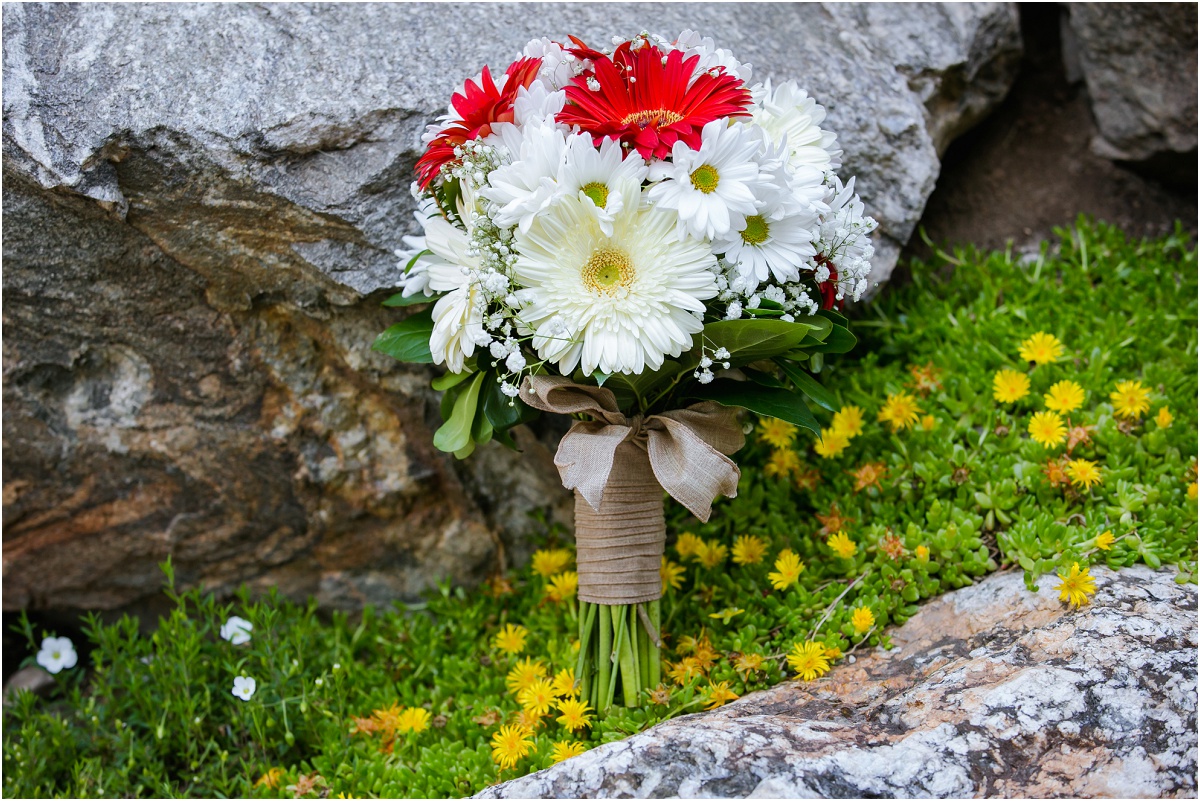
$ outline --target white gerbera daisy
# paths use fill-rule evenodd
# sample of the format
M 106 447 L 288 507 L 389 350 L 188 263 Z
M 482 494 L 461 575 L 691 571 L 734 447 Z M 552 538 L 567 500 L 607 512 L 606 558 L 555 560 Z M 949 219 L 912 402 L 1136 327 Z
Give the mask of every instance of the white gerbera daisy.
M 807 164 L 823 171 L 833 171 L 840 167 L 841 149 L 836 146 L 836 135 L 819 127 L 826 117 L 825 109 L 812 98 L 793 80 L 786 81 L 773 89 L 769 80 L 750 89 L 754 103 L 751 107 L 752 121 L 762 127 L 777 144 L 786 141 L 790 163 L 795 169 Z
M 452 373 L 463 372 L 465 359 L 473 355 L 476 345 L 491 341 L 483 326 L 486 302 L 482 288 L 473 278 L 480 270 L 479 258 L 470 254 L 467 234 L 441 217 L 435 217 L 426 221 L 426 246 L 431 252 L 426 270 L 428 276 L 427 285 L 431 291 L 447 293 L 437 301 L 432 312 L 434 327 L 430 339 L 430 350 L 435 364 L 445 363 Z
M 565 51 L 561 45 L 543 37 L 529 41 L 523 51 L 523 56 L 543 59 L 538 74 L 538 80 L 550 90 L 564 89 L 576 75 L 576 67 L 582 66 L 574 55 Z
M 414 236 L 404 235 L 402 239 L 407 248 L 394 250 L 401 273 L 399 281 L 404 298 L 421 293 L 427 297 L 433 294 L 428 285 L 429 280 L 428 269 L 437 259 L 430 259 L 428 253 L 424 236 Z M 438 214 L 435 202 L 432 197 L 422 197 L 418 202 L 418 209 L 414 213 L 414 217 L 423 229 L 430 218 Z
M 496 224 L 502 227 L 519 226 L 522 231 L 527 230 L 535 214 L 549 205 L 557 192 L 557 178 L 565 158 L 566 141 L 562 131 L 548 126 L 529 125 L 522 128 L 512 125 L 498 126 L 502 146 L 509 152 L 511 161 L 488 174 L 488 185 L 480 190 L 480 194 L 495 203 L 498 207 L 492 216 Z
M 566 91 L 549 88 L 538 80 L 529 86 L 518 89 L 514 102 L 514 123 L 518 126 L 537 125 L 566 128 L 566 126 L 559 126 L 555 121 L 555 117 L 562 109 L 566 100 Z
M 747 83 L 751 80 L 752 65 L 738 61 L 730 51 L 716 47 L 715 41 L 710 37 L 703 37 L 697 32 L 690 29 L 684 29 L 673 43 L 662 45 L 663 51 L 680 50 L 684 55 L 685 59 L 693 55 L 699 55 L 700 59 L 689 82 L 689 86 L 702 73 L 718 67 L 724 68 L 726 74 L 733 75 Z
M 674 215 L 640 203 L 636 196 L 623 198 L 623 212 L 614 219 L 611 236 L 605 234 L 591 206 L 576 196 L 566 196 L 538 216 L 526 234 L 518 233 L 514 239 L 518 257 L 514 267 L 514 279 L 525 288 L 519 293 L 523 306 L 520 316 L 540 357 L 555 363 L 568 376 L 579 364 L 585 373 L 636 373 L 661 367 L 666 356 L 677 356 L 692 346 L 692 336 L 702 329 L 703 301 L 716 295 L 715 260 L 705 242 L 689 238 L 677 241 Z
M 616 139 L 605 139 L 598 149 L 594 146 L 592 136 L 585 134 L 574 134 L 567 139 L 566 157 L 561 165 L 558 177 L 559 196 L 569 195 L 576 196 L 594 209 L 605 236 L 612 236 L 613 221 L 623 210 L 624 197 L 629 197 L 640 200 L 640 186 L 649 171 L 644 160 L 635 150 L 626 155 Z
M 656 173 L 666 176 L 665 180 L 651 187 L 647 196 L 650 202 L 677 212 L 679 232 L 710 239 L 744 227 L 745 217 L 756 213 L 756 193 L 770 184 L 771 177 L 761 172 L 755 157 L 761 146 L 761 136 L 740 124 L 730 125 L 723 117 L 706 124 L 701 132 L 701 148 L 694 151 L 681 142 L 674 143 L 671 164 L 657 164 Z

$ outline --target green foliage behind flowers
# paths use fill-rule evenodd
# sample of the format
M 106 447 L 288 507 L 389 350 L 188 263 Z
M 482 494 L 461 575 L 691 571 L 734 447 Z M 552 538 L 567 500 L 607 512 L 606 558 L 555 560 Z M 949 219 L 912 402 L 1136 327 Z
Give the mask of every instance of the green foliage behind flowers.
M 556 757 L 627 736 L 662 720 L 706 708 L 798 675 L 814 681 L 857 649 L 888 645 L 887 629 L 914 615 L 921 600 L 964 585 L 1002 566 L 1022 567 L 1031 586 L 1078 566 L 1174 565 L 1180 581 L 1196 581 L 1197 320 L 1196 254 L 1179 233 L 1154 242 L 1132 242 L 1110 227 L 1081 223 L 1034 259 L 963 251 L 914 267 L 912 284 L 886 293 L 853 325 L 863 342 L 852 357 L 826 360 L 821 378 L 833 411 L 816 411 L 825 435 L 819 446 L 807 433 L 765 418 L 738 459 L 744 472 L 738 498 L 719 504 L 707 525 L 671 504 L 663 617 L 665 680 L 635 709 L 583 710 L 574 732 L 564 723 L 578 614 L 565 536 L 549 527 L 533 566 L 473 591 L 443 587 L 422 604 L 327 618 L 275 596 L 221 603 L 196 591 L 171 597 L 176 606 L 149 637 L 131 619 L 108 625 L 89 617 L 90 662 L 57 673 L 57 690 L 46 700 L 22 693 L 4 711 L 4 793 L 9 796 L 460 796 L 550 764 Z M 237 646 L 219 635 L 231 614 L 250 621 L 250 640 Z M 1034 414 L 1057 413 L 1062 428 L 1029 434 Z M 538 692 L 518 692 L 541 676 L 555 688 L 538 715 Z M 1052 336 L 1035 341 L 1048 360 L 1032 365 L 1020 353 L 1039 332 Z M 256 680 L 248 701 L 231 692 L 240 676 Z M 1079 386 L 1062 388 L 1049 409 L 1044 395 L 1066 380 Z M 1085 580 L 1068 597 L 1087 602 Z M 27 629 L 32 647 L 47 633 Z

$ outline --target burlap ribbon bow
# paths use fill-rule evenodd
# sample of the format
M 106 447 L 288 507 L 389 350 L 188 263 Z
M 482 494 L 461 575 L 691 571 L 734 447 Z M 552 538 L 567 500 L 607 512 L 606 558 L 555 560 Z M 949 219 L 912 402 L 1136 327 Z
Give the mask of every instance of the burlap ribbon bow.
M 593 509 L 599 510 L 609 478 L 618 446 L 627 439 L 646 452 L 655 478 L 664 490 L 702 521 L 708 521 L 713 500 L 720 495 L 736 497 L 740 468 L 726 456 L 742 448 L 744 437 L 734 409 L 709 401 L 657 415 L 627 417 L 619 411 L 614 393 L 606 388 L 578 385 L 563 377 L 528 376 L 523 383 L 521 397 L 530 406 L 548 412 L 590 415 L 593 421 L 576 421 L 561 441 L 555 459 L 564 487 L 577 491 Z

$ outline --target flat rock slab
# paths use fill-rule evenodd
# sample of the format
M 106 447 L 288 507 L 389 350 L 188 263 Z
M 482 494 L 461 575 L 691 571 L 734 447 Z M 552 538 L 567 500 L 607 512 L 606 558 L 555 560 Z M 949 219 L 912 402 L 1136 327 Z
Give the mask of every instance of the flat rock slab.
M 621 742 L 611 743 L 537 773 L 489 788 L 478 797 L 1196 797 L 1197 757 L 1197 588 L 1174 583 L 1172 569 L 1155 572 L 1141 566 L 1117 572 L 1094 568 L 1098 591 L 1088 606 L 1072 611 L 1057 599 L 1054 576 L 1043 576 L 1038 594 L 1028 592 L 1019 572 L 1004 572 L 934 600 L 893 635 L 893 651 L 878 650 L 841 665 L 814 683 L 787 682 L 710 712 L 672 720 Z

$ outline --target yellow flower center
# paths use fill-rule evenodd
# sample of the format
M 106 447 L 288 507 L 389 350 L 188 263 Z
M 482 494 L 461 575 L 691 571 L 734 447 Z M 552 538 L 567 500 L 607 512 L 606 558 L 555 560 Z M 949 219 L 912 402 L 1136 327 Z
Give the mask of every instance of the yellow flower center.
M 755 215 L 747 218 L 747 224 L 745 229 L 741 232 L 741 236 L 746 243 L 752 245 L 759 245 L 766 241 L 769 235 L 769 224 L 759 215 Z M 693 184 L 695 181 L 693 174 Z
M 597 182 L 591 182 L 580 188 L 586 196 L 592 200 L 596 207 L 603 209 L 606 205 L 609 193 L 608 187 L 605 184 Z
M 712 165 L 704 164 L 691 173 L 691 183 L 696 189 L 705 194 L 709 194 L 715 191 L 719 182 L 719 173 Z
M 628 115 L 621 120 L 622 125 L 635 124 L 644 129 L 652 124 L 656 127 L 664 125 L 669 125 L 679 122 L 684 119 L 683 115 L 667 109 L 648 109 L 635 112 Z
M 627 286 L 634 280 L 635 272 L 631 260 L 622 250 L 609 247 L 602 247 L 595 250 L 583 269 L 582 274 L 583 280 L 588 289 L 595 293 L 610 295 L 614 294 L 618 288 Z

